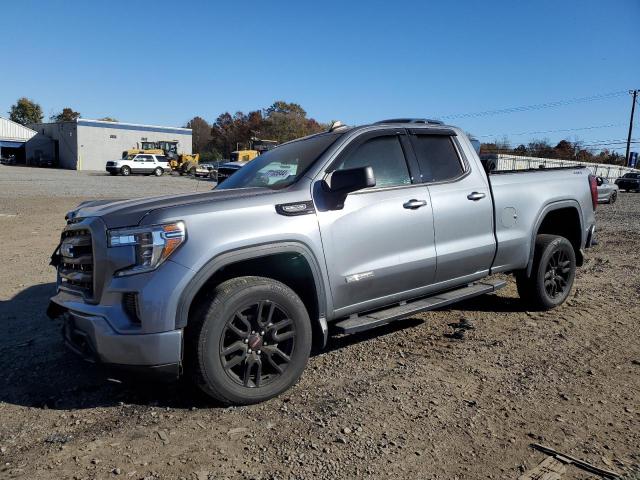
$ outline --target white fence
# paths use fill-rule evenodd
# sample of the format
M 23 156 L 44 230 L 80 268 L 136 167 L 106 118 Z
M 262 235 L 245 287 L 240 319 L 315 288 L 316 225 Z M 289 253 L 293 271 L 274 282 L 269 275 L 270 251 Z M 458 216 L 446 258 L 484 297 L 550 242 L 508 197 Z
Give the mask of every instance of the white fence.
M 501 154 L 497 154 L 497 170 L 517 170 L 533 168 L 538 168 L 542 165 L 547 168 L 574 166 L 585 166 L 590 169 L 593 174 L 608 179 L 612 181 L 620 177 L 629 172 L 639 172 L 640 170 L 615 165 L 590 163 L 556 159 L 549 159 L 534 157 L 527 157 Z

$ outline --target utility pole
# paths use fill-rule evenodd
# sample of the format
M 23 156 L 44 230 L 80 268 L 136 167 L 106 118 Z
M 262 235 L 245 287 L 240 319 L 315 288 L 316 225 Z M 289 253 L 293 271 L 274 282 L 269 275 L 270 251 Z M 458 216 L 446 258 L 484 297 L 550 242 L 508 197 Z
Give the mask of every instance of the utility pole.
M 630 120 L 626 149 L 626 153 L 625 157 L 626 161 L 626 166 L 628 166 L 630 161 L 630 146 L 632 135 L 634 115 L 637 96 L 639 89 L 629 90 L 629 93 L 632 94 L 632 106 Z

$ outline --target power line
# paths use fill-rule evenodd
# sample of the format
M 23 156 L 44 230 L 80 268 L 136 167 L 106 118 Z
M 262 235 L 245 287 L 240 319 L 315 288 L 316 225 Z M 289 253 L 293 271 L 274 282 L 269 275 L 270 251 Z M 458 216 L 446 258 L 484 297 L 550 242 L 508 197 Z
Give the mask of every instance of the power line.
M 626 124 L 622 123 L 619 123 L 617 124 L 610 124 L 594 126 L 574 128 L 556 129 L 552 130 L 540 131 L 523 132 L 515 133 L 491 134 L 478 135 L 478 137 L 488 137 L 511 136 L 532 135 L 563 132 L 581 131 L 588 130 L 601 129 L 622 126 Z
M 595 101 L 619 97 L 627 94 L 627 91 L 617 91 L 577 98 L 561 100 L 557 101 L 531 105 L 505 108 L 503 109 L 490 110 L 478 112 L 443 115 L 438 118 L 447 119 L 474 118 L 479 117 L 503 114 L 514 113 L 551 108 Z

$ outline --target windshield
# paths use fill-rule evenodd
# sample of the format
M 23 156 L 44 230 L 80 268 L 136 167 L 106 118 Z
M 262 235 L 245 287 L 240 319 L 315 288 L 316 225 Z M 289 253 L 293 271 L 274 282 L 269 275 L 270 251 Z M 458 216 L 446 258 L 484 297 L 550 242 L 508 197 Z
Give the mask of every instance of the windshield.
M 264 153 L 240 169 L 216 188 L 221 189 L 226 189 L 256 187 L 263 187 L 276 190 L 284 188 L 296 182 L 304 173 L 343 133 L 334 132 L 316 135 L 297 141 L 282 145 Z
M 624 175 L 624 178 L 639 178 L 640 176 L 640 174 L 636 173 L 628 173 Z

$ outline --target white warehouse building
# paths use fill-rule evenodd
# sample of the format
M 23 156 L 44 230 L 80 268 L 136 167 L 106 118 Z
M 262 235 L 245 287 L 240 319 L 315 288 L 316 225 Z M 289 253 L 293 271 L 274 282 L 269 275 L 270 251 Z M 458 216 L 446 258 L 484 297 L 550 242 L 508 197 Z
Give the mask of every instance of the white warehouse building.
M 25 163 L 25 158 L 26 144 L 30 139 L 36 135 L 36 132 L 22 125 L 0 116 L 0 159 L 5 159 L 12 158 L 17 163 Z
M 75 121 L 33 124 L 28 126 L 37 133 L 26 143 L 26 164 L 38 164 L 45 160 L 51 160 L 53 165 L 61 168 L 81 170 L 104 170 L 107 161 L 121 158 L 124 150 L 141 147 L 141 142 L 177 141 L 177 153 L 192 154 L 192 130 L 187 128 L 167 127 L 95 120 L 80 118 Z

